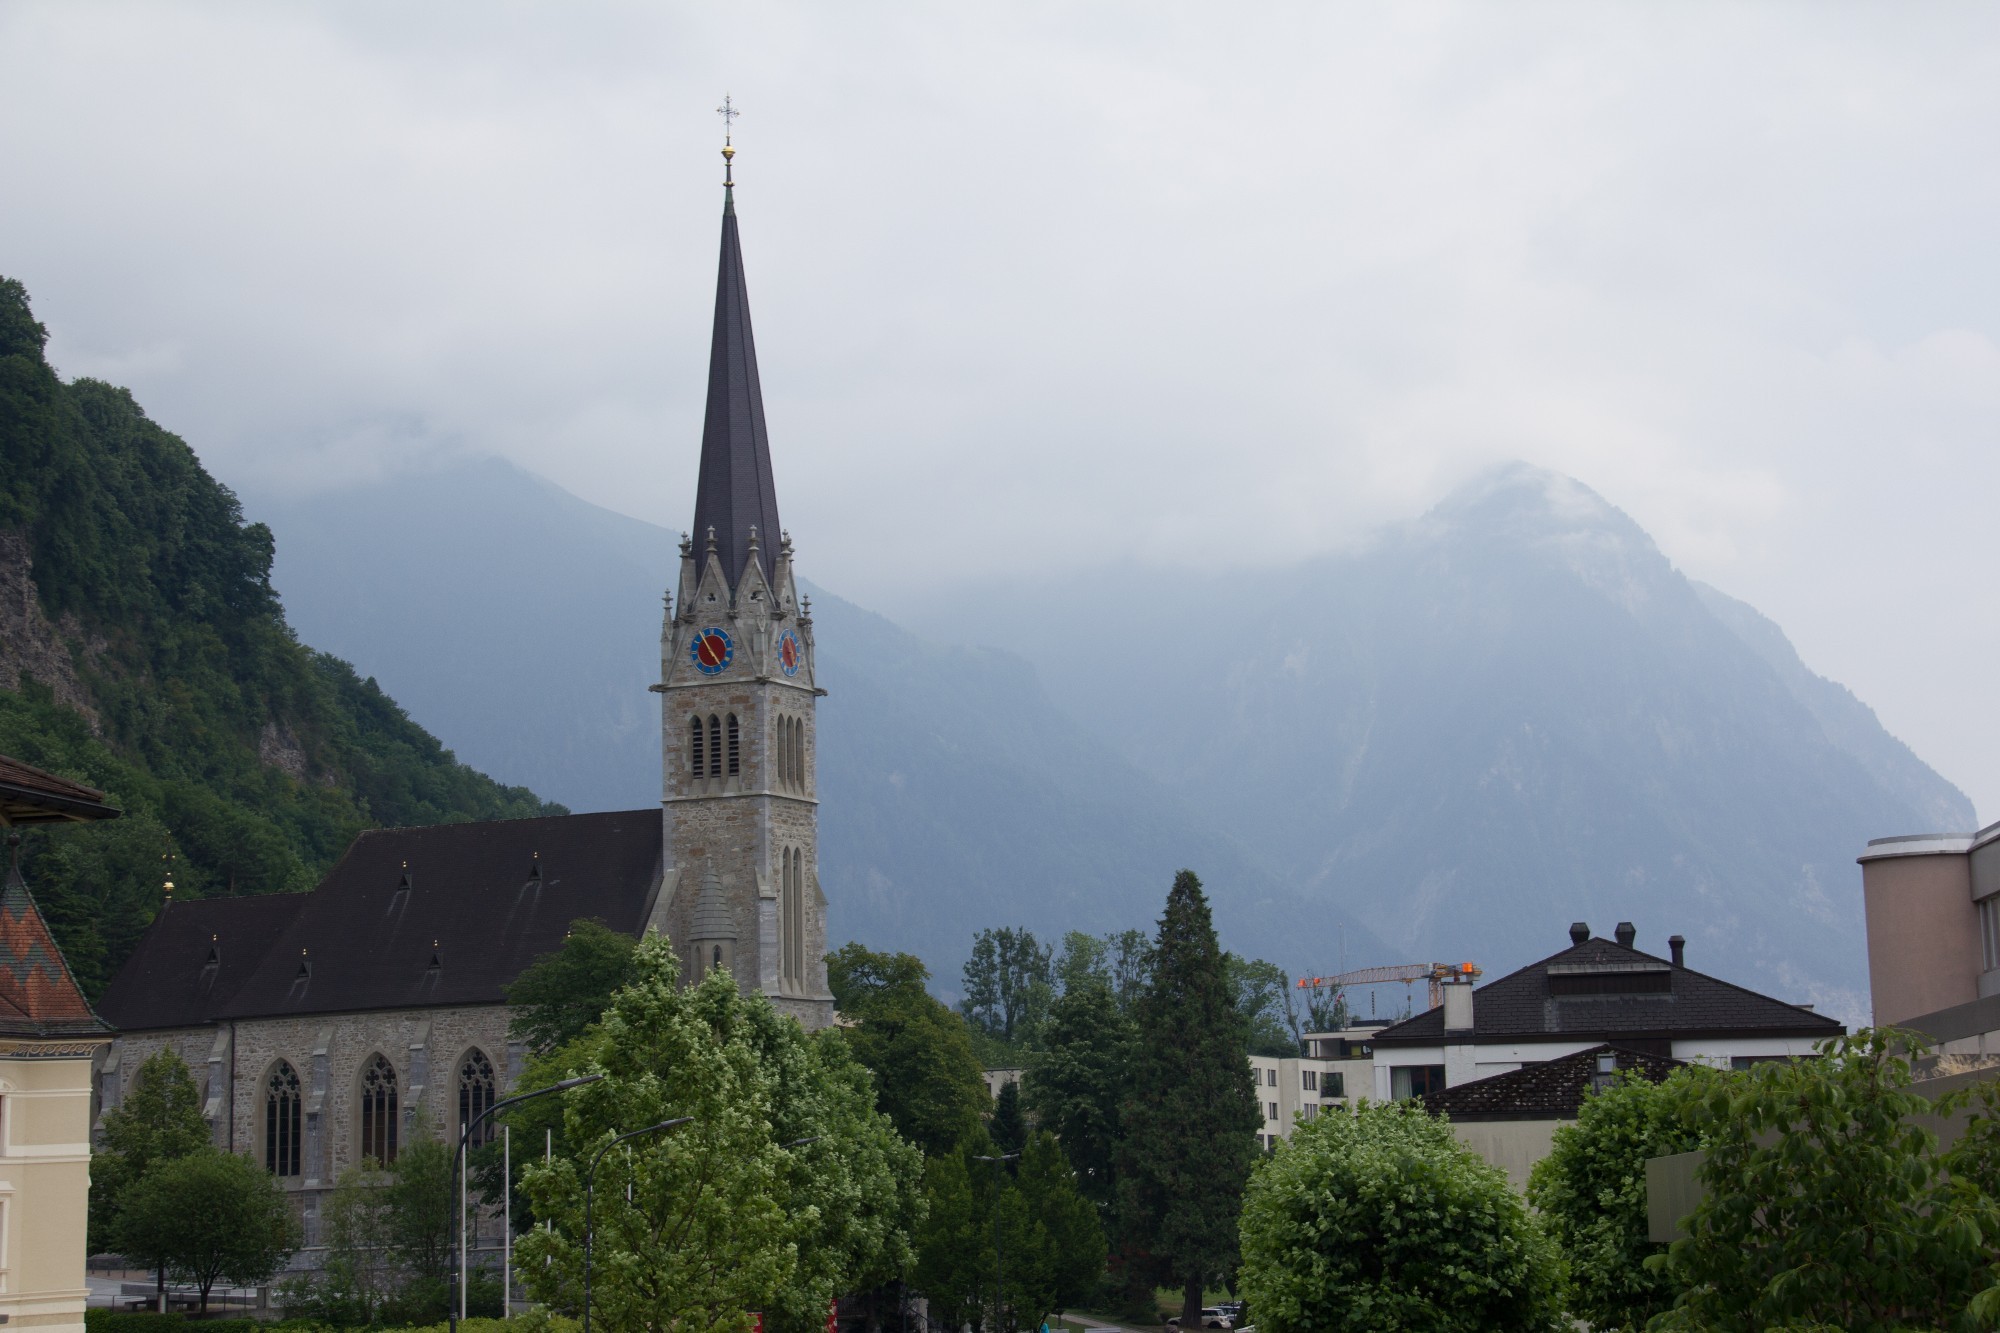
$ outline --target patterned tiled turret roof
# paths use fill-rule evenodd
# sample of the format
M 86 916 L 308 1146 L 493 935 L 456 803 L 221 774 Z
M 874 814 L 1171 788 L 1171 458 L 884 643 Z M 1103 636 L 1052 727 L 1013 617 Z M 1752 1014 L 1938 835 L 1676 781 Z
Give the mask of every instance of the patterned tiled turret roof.
M 110 1028 L 96 1016 L 74 978 L 24 882 L 18 867 L 18 833 L 9 833 L 8 869 L 0 889 L 0 1035 L 15 1037 L 84 1036 L 110 1032 Z

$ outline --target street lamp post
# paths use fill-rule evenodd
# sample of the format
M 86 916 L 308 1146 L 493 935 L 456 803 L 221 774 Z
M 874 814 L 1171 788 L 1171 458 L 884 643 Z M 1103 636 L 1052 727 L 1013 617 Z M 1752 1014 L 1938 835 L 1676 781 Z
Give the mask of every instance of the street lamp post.
M 975 1155 L 973 1160 L 995 1163 L 996 1168 L 995 1181 L 995 1197 L 993 1202 L 994 1224 L 994 1235 L 996 1250 L 996 1282 L 995 1333 L 1003 1333 L 999 1326 L 1003 1316 L 1004 1302 L 1004 1270 L 1001 1250 L 1000 1211 L 1000 1200 L 1004 1175 L 1001 1169 L 1003 1163 L 1020 1157 L 1019 1151 L 991 1156 Z
M 584 1244 L 584 1296 L 582 1326 L 583 1333 L 589 1333 L 590 1323 L 593 1228 L 594 1177 L 595 1172 L 603 1157 L 611 1148 L 630 1139 L 674 1127 L 691 1121 L 694 1117 L 681 1117 L 665 1121 L 616 1137 L 599 1150 L 586 1173 L 586 1218 Z
M 466 1248 L 466 1224 L 464 1164 L 469 1139 L 478 1126 L 501 1109 L 538 1097 L 564 1091 L 603 1079 L 603 1074 L 593 1074 L 562 1081 L 546 1087 L 497 1101 L 462 1126 L 454 1156 L 453 1177 L 456 1186 L 459 1215 L 457 1229 L 457 1257 L 450 1269 L 451 1290 L 448 1305 L 449 1322 L 452 1333 L 457 1333 L 458 1321 L 464 1317 Z M 503 1291 L 503 1309 L 507 1295 Z

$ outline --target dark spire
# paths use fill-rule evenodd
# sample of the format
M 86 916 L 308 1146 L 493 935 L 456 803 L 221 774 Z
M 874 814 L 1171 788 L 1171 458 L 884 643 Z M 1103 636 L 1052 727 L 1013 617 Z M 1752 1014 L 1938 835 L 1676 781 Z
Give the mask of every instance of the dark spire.
M 733 150 L 726 139 L 724 153 L 726 164 L 725 199 L 707 402 L 693 529 L 698 535 L 712 531 L 729 585 L 735 587 L 751 557 L 751 531 L 767 534 L 782 532 L 779 522 L 733 195 Z M 771 572 L 768 555 L 759 554 L 767 577 Z

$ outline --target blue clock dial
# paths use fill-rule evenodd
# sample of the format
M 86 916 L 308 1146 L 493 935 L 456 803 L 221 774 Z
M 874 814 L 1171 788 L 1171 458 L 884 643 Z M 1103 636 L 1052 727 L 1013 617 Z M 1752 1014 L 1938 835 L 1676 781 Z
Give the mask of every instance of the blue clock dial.
M 733 659 L 734 647 L 730 636 L 722 629 L 713 627 L 699 630 L 690 643 L 690 658 L 696 669 L 704 675 L 716 675 L 726 669 Z
M 788 677 L 796 676 L 802 664 L 803 652 L 797 637 L 789 630 L 781 635 L 778 646 L 778 659 L 783 673 Z

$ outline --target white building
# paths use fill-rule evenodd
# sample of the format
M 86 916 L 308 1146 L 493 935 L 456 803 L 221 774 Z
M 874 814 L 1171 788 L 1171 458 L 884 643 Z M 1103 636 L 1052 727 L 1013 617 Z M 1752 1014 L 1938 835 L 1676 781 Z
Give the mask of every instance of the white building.
M 1346 1106 L 1351 1100 L 1372 1094 L 1372 1039 L 1385 1027 L 1387 1023 L 1352 1026 L 1342 1030 L 1307 1034 L 1304 1055 L 1297 1057 L 1250 1056 L 1250 1061 L 1264 1123 L 1259 1135 L 1260 1144 L 1267 1149 L 1288 1136 L 1294 1123 L 1316 1117 L 1324 1106 Z

